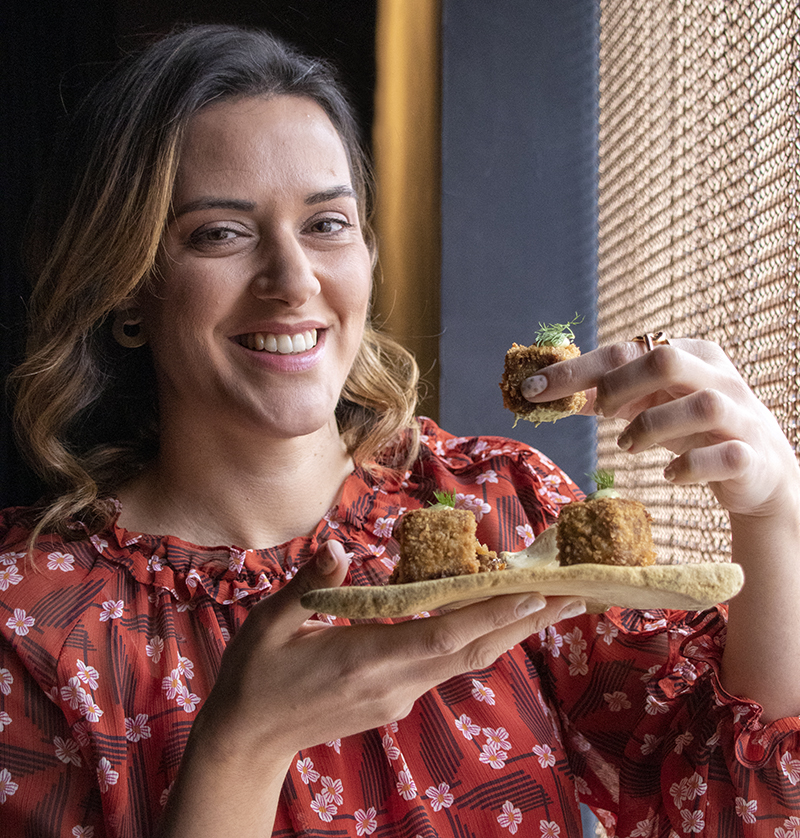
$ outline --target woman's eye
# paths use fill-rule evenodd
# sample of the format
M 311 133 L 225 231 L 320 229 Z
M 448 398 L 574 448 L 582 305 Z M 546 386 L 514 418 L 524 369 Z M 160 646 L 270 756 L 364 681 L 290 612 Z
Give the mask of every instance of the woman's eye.
M 311 228 L 313 232 L 325 234 L 335 234 L 352 227 L 353 225 L 343 219 L 337 218 L 324 218 L 316 220 L 312 223 Z
M 197 247 L 212 246 L 219 243 L 227 243 L 237 238 L 240 234 L 240 232 L 231 228 L 223 227 L 217 227 L 198 230 L 191 234 L 190 239 L 190 245 Z

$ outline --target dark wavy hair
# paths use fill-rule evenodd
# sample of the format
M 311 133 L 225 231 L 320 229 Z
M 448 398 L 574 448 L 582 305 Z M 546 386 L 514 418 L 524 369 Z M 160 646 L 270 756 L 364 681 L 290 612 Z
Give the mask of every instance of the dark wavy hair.
M 183 136 L 193 115 L 212 102 L 243 97 L 304 96 L 316 102 L 328 116 L 345 145 L 368 246 L 375 260 L 375 241 L 369 224 L 372 180 L 354 114 L 331 67 L 322 60 L 306 57 L 265 31 L 214 25 L 182 27 L 123 62 L 84 100 L 62 141 L 32 220 L 28 260 L 34 278 L 25 361 L 11 375 L 16 394 L 15 427 L 24 451 L 52 493 L 41 511 L 36 533 L 51 527 L 67 534 L 70 521 L 78 516 L 93 531 L 108 523 L 113 507 L 108 496 L 156 455 L 158 447 L 158 412 L 154 371 L 148 349 L 124 349 L 113 340 L 110 325 L 115 312 L 154 276 L 156 256 L 169 213 Z M 417 434 L 414 416 L 418 371 L 412 355 L 369 325 L 336 409 L 340 432 L 357 463 L 403 468 L 416 453 Z

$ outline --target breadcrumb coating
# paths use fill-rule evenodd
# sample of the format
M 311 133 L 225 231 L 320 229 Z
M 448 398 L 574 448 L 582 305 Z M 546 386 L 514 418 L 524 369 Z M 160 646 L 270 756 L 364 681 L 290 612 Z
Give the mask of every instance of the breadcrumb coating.
M 505 367 L 500 384 L 505 407 L 514 413 L 517 418 L 536 423 L 551 422 L 578 412 L 586 402 L 586 395 L 582 392 L 556 400 L 534 404 L 526 400 L 522 395 L 520 387 L 521 383 L 540 369 L 554 363 L 580 356 L 580 349 L 574 344 L 559 346 L 525 346 L 514 343 L 505 355 Z
M 641 502 L 632 499 L 604 497 L 565 505 L 561 510 L 557 523 L 557 543 L 559 550 L 559 560 L 562 565 L 591 564 L 634 566 L 648 566 L 655 563 L 656 556 L 651 533 L 651 517 Z

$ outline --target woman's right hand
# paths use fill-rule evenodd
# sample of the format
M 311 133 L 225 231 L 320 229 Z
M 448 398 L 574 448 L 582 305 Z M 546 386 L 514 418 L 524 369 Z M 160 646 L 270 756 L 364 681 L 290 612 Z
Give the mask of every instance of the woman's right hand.
M 572 597 L 543 597 L 537 594 L 502 595 L 435 617 L 392 624 L 333 626 L 317 620 L 299 603 L 304 593 L 315 588 L 340 586 L 344 581 L 349 563 L 341 543 L 329 542 L 280 590 L 255 605 L 223 655 L 220 673 L 194 724 L 163 817 L 159 838 L 202 838 L 235 832 L 238 838 L 270 835 L 284 778 L 299 750 L 396 721 L 409 713 L 416 699 L 433 687 L 458 674 L 488 667 L 503 653 L 532 634 L 586 607 Z
M 300 605 L 301 596 L 310 589 L 339 586 L 346 576 L 348 560 L 340 542 L 329 542 L 279 591 L 256 604 L 225 652 L 217 682 L 206 704 L 206 712 L 212 712 L 235 740 L 241 736 L 256 750 L 268 747 L 273 756 L 289 758 L 301 749 L 386 724 L 406 716 L 417 699 L 428 690 L 458 674 L 488 667 L 503 653 L 528 636 L 557 621 L 575 598 L 522 594 L 497 597 L 439 616 L 393 624 L 364 624 L 339 627 L 309 619 L 312 615 Z

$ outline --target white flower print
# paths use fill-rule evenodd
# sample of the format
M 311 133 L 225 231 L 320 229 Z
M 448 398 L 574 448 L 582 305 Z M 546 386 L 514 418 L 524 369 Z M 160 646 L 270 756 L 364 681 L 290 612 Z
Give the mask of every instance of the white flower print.
M 148 645 L 146 644 L 145 650 L 148 657 L 151 657 L 154 663 L 158 663 L 159 662 L 164 649 L 164 641 L 158 634 L 150 638 Z
M 385 734 L 382 738 L 382 743 L 386 754 L 389 760 L 393 761 L 398 759 L 400 756 L 400 749 L 394 745 L 394 741 L 389 734 Z
M 483 516 L 491 511 L 491 506 L 473 494 L 466 494 L 456 493 L 455 500 L 455 507 L 472 511 L 475 517 L 479 523 Z
M 202 579 L 198 571 L 193 567 L 189 572 L 186 577 L 186 586 L 194 590 L 200 582 L 201 583 Z
M 25 553 L 21 552 L 11 552 L 0 555 L 0 565 L 15 565 L 25 557 Z
M 641 677 L 641 681 L 647 683 L 651 681 L 656 672 L 658 672 L 661 667 L 659 664 L 655 664 L 648 669 Z
M 508 829 L 511 834 L 516 834 L 519 825 L 522 821 L 522 814 L 519 808 L 514 807 L 512 802 L 507 800 L 503 805 L 501 814 L 497 816 L 497 822 L 503 827 Z
M 735 810 L 737 815 L 746 823 L 751 824 L 756 823 L 756 813 L 758 805 L 756 800 L 747 800 L 741 797 L 737 797 L 735 800 Z
M 80 825 L 75 825 L 72 830 L 72 835 L 76 838 L 94 838 L 94 827 L 92 826 L 85 827 Z
M 596 629 L 597 634 L 601 635 L 603 640 L 606 644 L 611 645 L 619 633 L 618 627 L 603 617 L 598 623 Z
M 412 800 L 416 795 L 417 791 L 415 782 L 409 770 L 405 769 L 398 774 L 398 780 L 396 784 L 398 792 L 405 800 Z
M 313 761 L 307 757 L 302 760 L 298 760 L 296 764 L 296 768 L 300 775 L 301 781 L 307 785 L 318 780 L 321 775 L 314 768 Z
M 373 527 L 373 532 L 375 536 L 382 538 L 388 538 L 392 535 L 395 519 L 391 517 L 379 517 L 376 521 Z
M 445 783 L 441 783 L 438 787 L 430 786 L 425 793 L 431 802 L 432 808 L 437 812 L 444 808 L 448 808 L 454 803 L 454 797 L 450 792 L 450 786 Z
M 80 747 L 88 747 L 90 741 L 88 733 L 88 725 L 85 720 L 81 720 L 72 725 L 72 732 Z
M 0 711 L 0 732 L 4 731 L 4 728 L 12 723 L 12 719 L 8 713 L 4 711 Z
M 630 838 L 653 838 L 656 834 L 658 823 L 658 816 L 653 813 L 651 809 L 647 819 L 643 821 L 638 821 L 636 828 L 631 834 Z
M 472 696 L 477 700 L 491 705 L 495 705 L 495 695 L 493 690 L 476 679 L 472 679 L 472 683 L 473 687 L 472 692 Z
M 86 699 L 86 693 L 81 684 L 80 680 L 76 675 L 69 679 L 66 686 L 62 687 L 60 693 L 62 701 L 68 703 L 71 709 L 77 709 L 85 703 Z
M 229 554 L 228 569 L 232 572 L 237 574 L 240 573 L 245 563 L 247 551 L 234 548 L 231 548 Z
M 193 662 L 185 656 L 179 655 L 176 670 L 188 680 L 193 679 L 194 675 L 193 666 Z
M 148 570 L 152 573 L 156 572 L 160 572 L 164 567 L 162 558 L 157 555 L 152 555 L 148 561 Z
M 99 617 L 100 621 L 104 622 L 121 617 L 123 612 L 124 602 L 121 600 L 115 601 L 109 600 L 102 603 L 101 613 Z
M 4 668 L 0 668 L 0 694 L 9 695 L 11 691 L 11 686 L 14 682 L 13 676 L 9 670 Z
M 0 591 L 4 591 L 8 589 L 10 585 L 15 585 L 22 581 L 23 577 L 18 571 L 17 565 L 12 564 L 3 567 L 0 571 Z
M 583 634 L 581 628 L 575 627 L 563 635 L 563 639 L 570 647 L 573 652 L 577 652 L 585 650 L 587 646 L 587 642 L 583 638 Z
M 648 695 L 645 702 L 645 711 L 650 715 L 654 715 L 667 713 L 669 709 L 667 705 L 652 696 Z
M 663 739 L 663 737 L 658 737 L 652 734 L 645 734 L 643 742 L 640 749 L 643 755 L 649 755 L 654 753 L 657 751 L 658 747 Z
M 69 572 L 74 570 L 74 564 L 75 558 L 71 554 L 59 552 L 53 552 L 47 555 L 48 562 L 47 566 L 48 570 L 60 570 L 63 572 Z
M 81 707 L 81 710 L 86 720 L 97 723 L 104 713 L 104 712 L 94 700 L 92 697 L 87 695 Z
M 381 564 L 388 568 L 389 572 L 393 571 L 398 562 L 399 556 L 388 554 L 381 559 Z
M 342 805 L 343 801 L 343 785 L 341 779 L 335 779 L 327 776 L 321 778 L 322 793 L 325 797 L 337 805 Z
M 554 766 L 556 763 L 556 759 L 551 748 L 546 744 L 541 745 L 537 745 L 533 747 L 533 753 L 536 755 L 540 765 L 543 769 Z
M 386 548 L 385 545 L 380 545 L 368 544 L 367 548 L 370 554 L 375 557 L 380 557 L 384 553 Z
M 82 763 L 78 743 L 72 739 L 63 739 L 62 737 L 56 736 L 53 741 L 55 748 L 55 756 L 62 762 L 66 764 L 72 764 L 79 768 Z
M 177 692 L 175 699 L 178 705 L 183 708 L 186 713 L 192 713 L 200 702 L 201 699 L 195 694 L 190 692 L 187 686 L 182 686 Z
M 166 693 L 168 699 L 176 699 L 179 690 L 183 687 L 178 669 L 173 669 L 170 673 L 170 675 L 162 679 L 162 688 Z
M 699 833 L 703 831 L 705 827 L 704 816 L 702 811 L 693 811 L 681 809 L 682 829 L 684 833 Z
M 630 709 L 631 705 L 626 693 L 620 691 L 616 691 L 612 693 L 605 693 L 603 697 L 608 705 L 611 712 L 619 712 L 626 709 Z
M 482 752 L 479 757 L 479 761 L 494 769 L 500 769 L 504 767 L 507 756 L 507 752 L 499 748 L 491 742 L 487 742 L 482 748 Z
M 677 754 L 681 754 L 686 746 L 691 743 L 694 737 L 690 732 L 686 731 L 686 732 L 676 737 L 674 748 L 674 752 Z
M 556 822 L 550 821 L 540 820 L 539 826 L 541 838 L 559 838 L 560 834 L 561 834 L 560 827 Z
M 476 483 L 480 485 L 487 482 L 495 484 L 499 482 L 497 474 L 495 470 L 490 469 L 485 472 L 476 478 Z M 517 527 L 517 531 L 519 531 L 520 527 Z
M 694 799 L 705 794 L 707 790 L 707 785 L 700 774 L 696 772 L 686 779 L 686 786 L 685 799 L 689 800 Z
M 789 751 L 782 754 L 780 761 L 781 770 L 792 785 L 796 785 L 800 780 L 800 760 L 792 759 Z
M 483 734 L 486 738 L 488 742 L 501 749 L 510 750 L 511 746 L 508 733 L 505 728 L 500 727 L 496 729 L 488 728 L 483 728 Z
M 97 772 L 98 783 L 101 793 L 107 792 L 110 786 L 114 785 L 118 782 L 119 776 L 118 772 L 113 769 L 112 765 L 107 758 L 103 757 L 98 761 Z
M 338 754 L 341 752 L 341 739 L 337 739 L 324 743 L 331 748 Z
M 16 792 L 18 788 L 18 784 L 12 781 L 12 776 L 8 770 L 4 768 L 0 770 L 0 804 L 5 803 L 8 797 L 13 796 Z
M 784 821 L 783 827 L 777 827 L 774 831 L 774 838 L 800 838 L 800 817 L 795 816 L 791 816 Z
M 586 653 L 582 651 L 577 651 L 571 650 L 568 655 L 569 665 L 569 674 L 574 677 L 588 675 L 588 659 Z
M 24 636 L 28 634 L 30 629 L 35 625 L 35 619 L 27 615 L 25 610 L 17 608 L 14 611 L 13 617 L 10 617 L 6 622 L 6 626 L 19 636 Z
M 138 714 L 134 717 L 126 717 L 125 722 L 126 740 L 133 742 L 137 742 L 143 739 L 147 739 L 151 737 L 151 730 L 148 724 L 149 718 L 148 714 Z
M 377 812 L 373 806 L 366 810 L 360 809 L 354 813 L 356 824 L 356 832 L 358 836 L 371 835 L 377 828 Z
M 472 738 L 480 733 L 480 726 L 473 724 L 470 718 L 463 713 L 459 718 L 454 721 L 456 728 L 461 731 L 466 740 L 472 740 Z
M 584 778 L 577 776 L 574 779 L 578 802 L 580 802 L 580 797 L 586 797 L 591 795 L 591 788 Z
M 84 661 L 77 659 L 76 664 L 78 671 L 78 678 L 92 689 L 96 689 L 98 685 L 99 672 L 93 667 L 84 663 Z
M 554 626 L 549 626 L 544 630 L 539 633 L 539 637 L 542 643 L 543 648 L 547 650 L 554 658 L 560 657 L 560 650 L 563 645 L 563 638 L 558 632 Z
M 516 526 L 516 533 L 523 541 L 525 549 L 534 543 L 535 537 L 532 527 L 529 523 Z
M 338 810 L 336 806 L 322 794 L 318 792 L 310 805 L 311 809 L 316 812 L 321 820 L 325 822 L 332 822 L 333 816 L 337 814 Z

